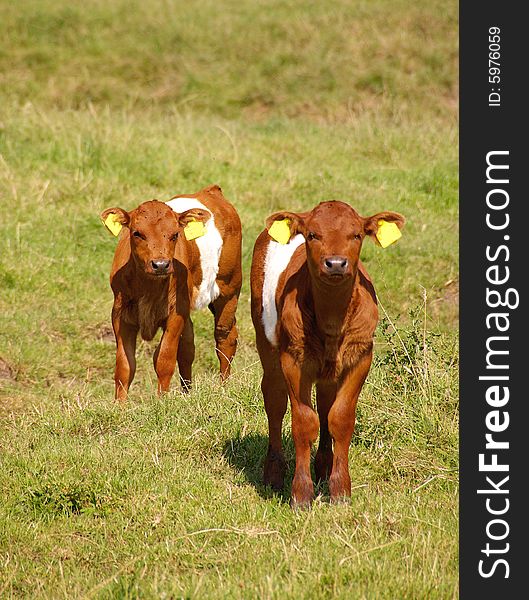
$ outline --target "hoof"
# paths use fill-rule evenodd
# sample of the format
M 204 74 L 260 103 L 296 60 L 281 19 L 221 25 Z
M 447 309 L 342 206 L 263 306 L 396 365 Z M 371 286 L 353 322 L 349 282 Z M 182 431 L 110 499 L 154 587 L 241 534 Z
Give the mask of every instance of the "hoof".
M 286 464 L 283 455 L 270 449 L 269 450 L 265 460 L 264 469 L 264 475 L 263 479 L 264 485 L 270 485 L 274 491 L 281 491 L 283 487 L 286 468 Z
M 297 501 L 294 497 L 291 497 L 290 504 L 291 508 L 295 511 L 307 511 L 311 509 L 312 501 L 312 499 L 310 500 Z
M 192 384 L 191 380 L 187 380 L 181 379 L 181 389 L 182 393 L 186 394 L 190 392 L 192 388 Z
M 331 503 L 336 504 L 343 503 L 349 501 L 351 496 L 351 482 L 348 473 L 344 476 L 337 476 L 333 474 L 329 479 L 329 485 L 330 499 Z
M 330 501 L 331 504 L 336 505 L 343 505 L 350 504 L 351 500 L 350 496 L 342 495 L 340 496 L 331 496 Z
M 314 497 L 314 486 L 311 478 L 307 477 L 301 477 L 295 476 L 292 484 L 291 505 L 294 508 L 306 509 L 310 507 Z

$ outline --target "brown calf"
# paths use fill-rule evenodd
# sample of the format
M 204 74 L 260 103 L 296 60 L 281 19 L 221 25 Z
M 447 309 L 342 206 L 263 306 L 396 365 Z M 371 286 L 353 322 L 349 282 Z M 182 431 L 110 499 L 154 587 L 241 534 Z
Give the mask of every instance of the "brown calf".
M 175 197 L 166 203 L 155 200 L 145 202 L 130 212 L 117 208 L 109 208 L 100 215 L 112 228 L 112 220 L 122 227 L 111 270 L 110 282 L 114 295 L 112 322 L 116 340 L 115 397 L 124 401 L 134 376 L 136 367 L 135 352 L 138 331 L 144 340 L 152 340 L 159 328 L 164 331 L 154 355 L 154 366 L 158 379 L 158 392 L 167 391 L 177 363 L 183 388 L 187 389 L 191 380 L 191 371 L 195 353 L 193 327 L 190 315 L 190 309 L 208 306 L 215 318 L 214 335 L 222 380 L 229 375 L 231 362 L 236 350 L 237 332 L 235 315 L 241 284 L 241 222 L 234 208 L 224 197 L 219 186 L 210 186 L 195 194 Z
M 292 505 L 308 507 L 313 497 L 313 484 L 310 472 L 310 448 L 320 432 L 319 446 L 315 459 L 315 474 L 320 481 L 328 477 L 331 500 L 336 501 L 351 494 L 351 483 L 348 466 L 348 450 L 354 429 L 357 400 L 371 365 L 374 332 L 378 319 L 377 300 L 372 283 L 359 257 L 364 236 L 380 237 L 383 228 L 395 229 L 404 226 L 404 218 L 397 213 L 383 212 L 365 219 L 344 202 L 333 201 L 320 203 L 312 211 L 298 214 L 289 212 L 275 213 L 267 219 L 266 228 L 255 242 L 251 274 L 252 318 L 256 331 L 257 346 L 264 372 L 261 385 L 269 427 L 269 447 L 264 466 L 264 482 L 277 490 L 283 487 L 285 468 L 281 436 L 282 422 L 290 396 L 292 415 L 292 432 L 296 455 L 296 465 L 292 488 Z M 275 242 L 268 233 L 284 227 L 282 243 Z M 311 393 L 312 383 L 316 383 L 317 412 L 312 408 Z

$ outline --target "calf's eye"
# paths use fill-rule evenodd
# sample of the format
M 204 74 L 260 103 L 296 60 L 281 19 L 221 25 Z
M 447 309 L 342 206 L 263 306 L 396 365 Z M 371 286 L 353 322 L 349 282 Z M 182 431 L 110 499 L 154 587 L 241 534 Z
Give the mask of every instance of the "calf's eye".
M 318 238 L 314 232 L 309 232 L 307 236 L 307 239 L 310 241 Z
M 145 237 L 142 233 L 138 231 L 134 231 L 133 234 L 134 237 L 142 239 L 145 239 Z
M 175 241 L 178 237 L 178 232 L 177 232 L 173 234 L 170 238 L 171 241 Z

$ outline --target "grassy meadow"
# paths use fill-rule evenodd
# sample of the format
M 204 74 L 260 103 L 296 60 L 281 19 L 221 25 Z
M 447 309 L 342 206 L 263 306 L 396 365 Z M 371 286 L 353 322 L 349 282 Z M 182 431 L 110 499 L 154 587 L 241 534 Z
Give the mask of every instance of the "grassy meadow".
M 332 3 L 295 0 L 190 1 L 0 0 L 0 441 L 0 598 L 265 598 L 444 599 L 458 596 L 458 306 L 457 3 L 450 0 L 414 4 L 400 0 L 338 0 Z M 330 505 L 326 485 L 319 485 L 312 510 L 296 512 L 288 506 L 294 459 L 288 412 L 283 430 L 289 467 L 284 493 L 274 494 L 260 483 L 266 445 L 266 421 L 259 385 L 261 373 L 251 325 L 248 276 L 253 243 L 268 214 L 279 209 L 304 210 L 330 198 L 348 201 L 364 216 L 388 209 L 403 213 L 408 220 L 400 242 L 384 250 L 366 241 L 361 254 L 378 290 L 382 319 L 376 335 L 376 358 L 360 398 L 356 431 L 349 452 L 353 491 L 351 504 Z M 138 343 L 138 370 L 125 408 L 113 401 L 114 342 L 110 322 L 112 294 L 107 280 L 116 241 L 99 222 L 99 212 L 110 205 L 131 209 L 144 200 L 191 192 L 217 182 L 242 217 L 244 282 L 238 313 L 240 341 L 230 381 L 223 387 L 218 383 L 210 314 L 194 313 L 197 354 L 192 392 L 183 397 L 175 377 L 171 393 L 157 398 L 152 358 L 155 344 Z

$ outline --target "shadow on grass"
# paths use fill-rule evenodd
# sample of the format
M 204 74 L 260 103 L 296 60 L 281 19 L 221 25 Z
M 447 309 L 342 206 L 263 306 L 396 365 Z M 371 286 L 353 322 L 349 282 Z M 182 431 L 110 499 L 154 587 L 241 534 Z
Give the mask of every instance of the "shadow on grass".
M 223 454 L 231 466 L 243 474 L 247 481 L 254 486 L 261 497 L 267 499 L 276 497 L 283 503 L 290 503 L 291 486 L 294 473 L 295 457 L 293 442 L 290 436 L 282 436 L 284 452 L 287 465 L 284 487 L 281 491 L 276 492 L 269 486 L 263 485 L 263 469 L 265 457 L 268 449 L 268 436 L 257 433 L 251 433 L 241 437 L 240 434 L 226 441 L 223 448 Z M 328 482 L 315 482 L 315 495 L 321 495 L 328 498 Z M 313 465 L 311 470 L 314 481 Z
M 268 436 L 257 433 L 250 433 L 243 436 L 239 434 L 224 443 L 223 454 L 231 466 L 243 474 L 247 481 L 255 487 L 260 496 L 266 499 L 277 497 L 283 503 L 289 503 L 290 499 L 291 483 L 293 475 L 293 465 L 290 458 L 293 454 L 293 444 L 290 438 L 283 438 L 284 451 L 287 462 L 287 469 L 284 488 L 280 492 L 276 492 L 269 486 L 263 485 L 263 466 L 268 447 Z

